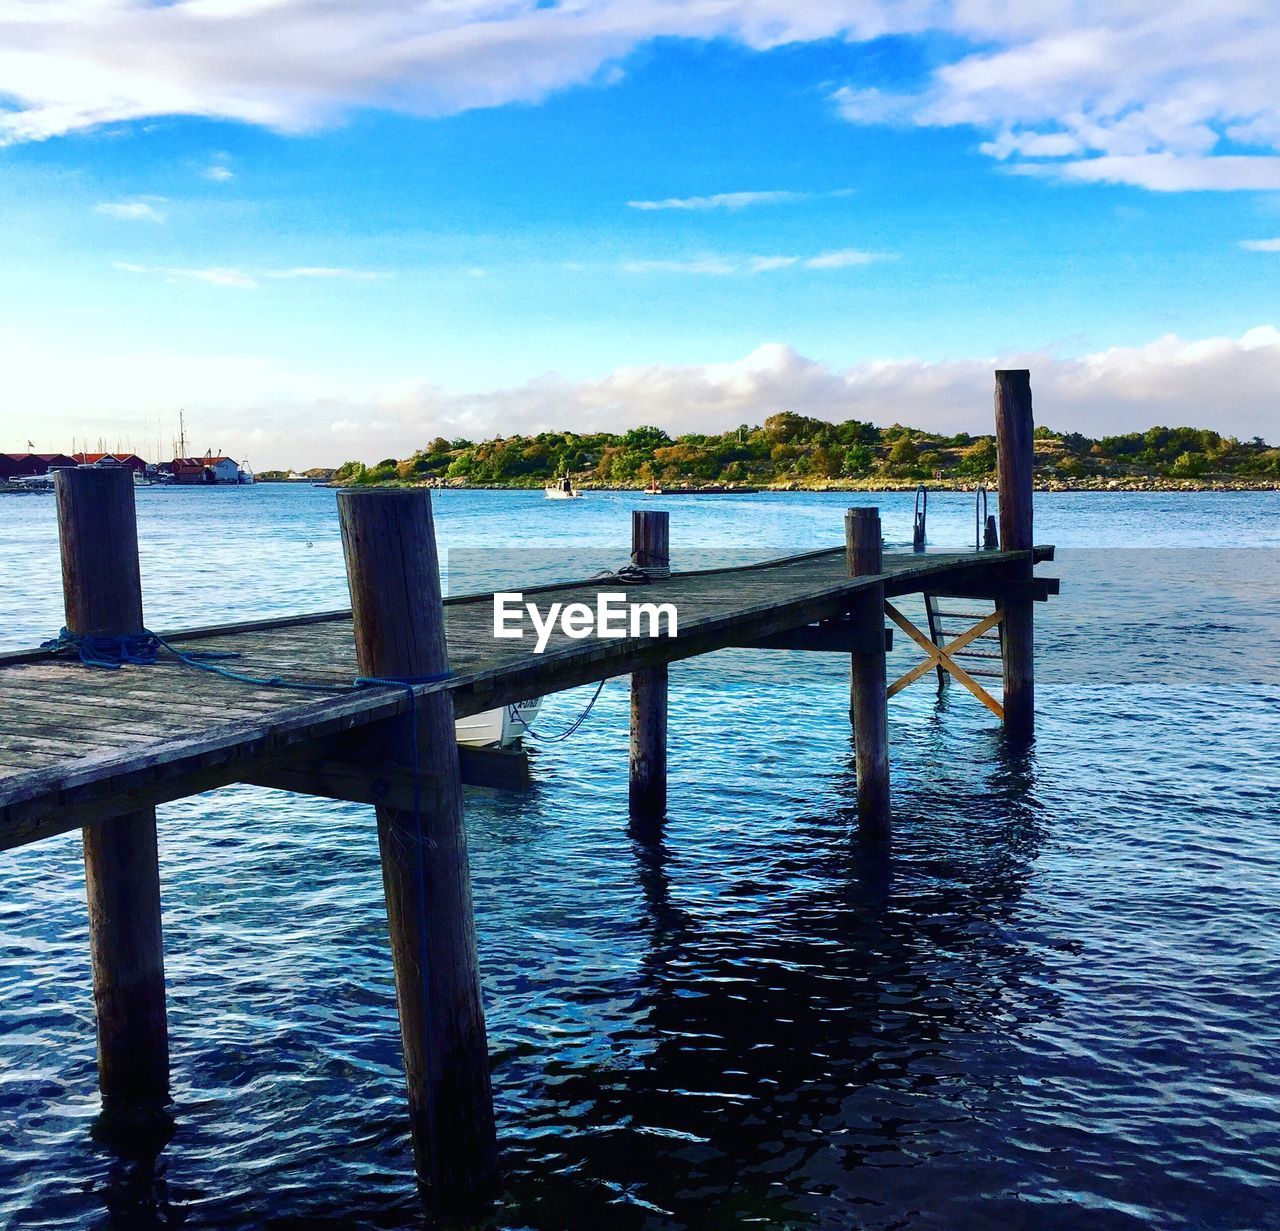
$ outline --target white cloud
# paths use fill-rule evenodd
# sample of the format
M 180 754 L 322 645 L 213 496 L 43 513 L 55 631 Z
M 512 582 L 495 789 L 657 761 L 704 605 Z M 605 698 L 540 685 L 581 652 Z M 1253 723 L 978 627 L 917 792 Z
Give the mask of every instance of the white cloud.
M 225 288 L 254 289 L 258 284 L 254 277 L 238 269 L 223 267 L 191 268 L 169 267 L 157 267 L 127 262 L 115 262 L 114 267 L 124 272 L 147 275 L 159 275 L 172 282 L 194 281 Z
M 1255 252 L 1264 252 L 1269 253 L 1280 252 L 1280 238 L 1271 238 L 1273 239 L 1241 241 L 1240 247 L 1245 250 Z
M 163 223 L 165 215 L 157 206 L 165 198 L 151 197 L 128 201 L 100 203 L 94 206 L 94 213 L 120 220 L 143 221 L 154 223 Z
M 0 437 L 23 443 L 24 424 L 37 415 L 50 433 L 146 436 L 156 418 L 181 403 L 234 454 L 249 453 L 257 467 L 334 464 L 352 455 L 368 461 L 407 453 L 435 435 L 471 437 L 568 428 L 588 432 L 654 422 L 672 432 L 719 431 L 787 409 L 825 419 L 859 418 L 885 425 L 893 420 L 941 431 L 990 432 L 992 373 L 998 367 L 1030 368 L 1038 423 L 1098 435 L 1146 428 L 1155 424 L 1206 426 L 1243 437 L 1277 438 L 1274 391 L 1280 387 L 1280 329 L 1267 323 L 1238 336 L 1186 340 L 1170 334 L 1135 347 L 1115 347 L 1072 358 L 1036 351 L 930 361 L 903 356 L 869 360 L 842 367 L 799 354 L 785 344 L 767 343 L 732 363 L 625 366 L 594 379 L 570 380 L 552 372 L 506 388 L 461 393 L 416 380 L 377 387 L 309 363 L 293 368 L 259 356 L 103 351 L 74 366 L 56 362 L 57 344 L 36 334 L 0 334 L 0 366 L 20 414 L 0 409 Z M 93 420 L 85 418 L 85 405 L 99 407 Z
M 352 281 L 371 281 L 388 276 L 385 272 L 363 270 L 340 267 L 292 267 L 294 268 L 268 271 L 264 276 L 277 279 L 330 279 Z
M 895 254 L 870 252 L 863 250 L 850 248 L 825 252 L 805 260 L 802 264 L 808 269 L 835 269 L 866 265 L 878 262 L 898 259 Z
M 184 268 L 150 266 L 126 262 L 115 262 L 115 268 L 128 273 L 158 275 L 171 282 L 196 281 L 222 287 L 245 289 L 257 289 L 261 278 L 283 280 L 306 279 L 324 279 L 350 281 L 369 281 L 388 276 L 385 272 L 360 270 L 337 267 L 297 267 L 252 273 L 228 267 Z
M 1274 187 L 1280 147 L 1280 94 L 1274 82 L 1280 39 L 1273 0 L 1170 0 L 1156 7 L 1142 0 L 1079 0 L 1067 6 L 1036 0 L 1013 7 L 1002 0 L 657 0 L 581 0 L 549 6 L 537 0 L 461 0 L 412 6 L 397 0 L 110 0 L 10 1 L 0 13 L 0 143 L 36 140 L 110 123 L 171 114 L 222 118 L 296 132 L 335 122 L 349 109 L 374 105 L 427 116 L 540 99 L 571 84 L 616 81 L 623 57 L 654 38 L 725 39 L 758 51 L 806 41 L 942 34 L 955 51 L 913 95 L 897 95 L 853 82 L 833 92 L 836 107 L 851 122 L 973 127 L 984 139 L 983 149 L 1008 164 L 1059 167 L 1068 179 L 1114 181 L 1161 189 Z
M 897 259 L 896 254 L 873 252 L 851 248 L 825 252 L 806 257 L 795 255 L 732 255 L 712 254 L 686 259 L 637 259 L 624 262 L 621 267 L 624 272 L 635 274 L 662 273 L 725 276 L 766 273 L 789 268 L 802 268 L 812 270 L 828 270 L 860 266 Z
M 818 197 L 841 197 L 851 195 L 852 190 L 845 189 L 822 193 L 813 193 L 784 190 L 734 192 L 700 196 L 651 200 L 634 200 L 626 202 L 629 208 L 644 211 L 707 211 L 719 209 L 737 211 L 751 206 L 800 202 Z
M 1274 66 L 1280 58 L 1280 29 L 1271 0 L 1237 0 L 1225 7 L 1202 0 L 1176 0 L 1157 9 L 1148 4 L 1089 0 L 1069 6 L 1030 3 L 1011 13 L 1005 5 L 955 2 L 929 24 L 984 47 L 940 66 L 920 93 L 900 96 L 846 86 L 832 93 L 839 113 L 852 122 L 972 127 L 991 136 L 980 148 L 1018 171 L 1054 175 L 1071 181 L 1131 184 L 1158 191 L 1280 189 L 1280 92 L 1276 91 Z
M 1009 169 L 1017 174 L 1046 175 L 1073 181 L 1094 183 L 1137 184 L 1152 191 L 1169 192 L 1212 190 L 1280 190 L 1280 157 L 1243 156 L 1181 157 L 1167 153 L 1152 154 L 1101 156 L 1080 160 L 1014 163 Z
M 215 182 L 228 182 L 235 178 L 234 172 L 224 164 L 216 163 L 207 167 L 202 173 L 205 179 Z

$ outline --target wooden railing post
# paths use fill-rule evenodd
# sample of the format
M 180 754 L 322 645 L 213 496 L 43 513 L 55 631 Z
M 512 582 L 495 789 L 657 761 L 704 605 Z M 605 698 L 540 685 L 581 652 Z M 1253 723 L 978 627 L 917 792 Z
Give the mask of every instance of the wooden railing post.
M 97 1031 L 99 1082 L 105 1109 L 162 1106 L 168 1099 L 169 1063 L 155 809 L 148 806 L 84 828 L 83 837 Z M 122 468 L 60 470 L 55 476 L 66 625 L 71 633 L 84 636 L 136 635 L 144 626 L 132 471 Z
M 860 827 L 869 837 L 888 838 L 890 830 L 890 797 L 888 756 L 886 655 L 883 648 L 884 626 L 884 586 L 877 582 L 859 593 L 850 612 L 852 627 L 881 648 L 852 654 L 851 717 L 854 729 L 858 811 Z M 850 577 L 877 575 L 883 571 L 881 527 L 878 508 L 848 508 L 845 521 L 847 570 Z
M 1033 493 L 1034 429 L 1029 370 L 1004 370 L 995 372 L 995 421 L 997 448 L 1000 541 L 1005 551 L 1028 550 L 1033 546 Z M 1006 733 L 1015 740 L 1027 741 L 1034 735 L 1034 603 L 1029 597 L 1005 600 L 1003 632 L 1004 708 Z M 1022 574 L 1026 579 L 1033 575 L 1033 565 L 1028 561 Z
M 633 671 L 631 679 L 629 807 L 630 817 L 636 821 L 658 821 L 665 815 L 667 803 L 667 753 L 668 667 L 664 665 Z M 662 574 L 669 570 L 669 512 L 654 510 L 632 510 L 632 565 Z
M 419 1180 L 432 1198 L 449 1202 L 476 1195 L 489 1181 L 495 1166 L 496 1145 L 453 707 L 449 693 L 442 691 L 418 699 L 416 757 L 408 715 L 398 724 L 400 735 L 384 750 L 388 758 L 436 780 L 432 790 L 423 790 L 418 813 L 379 805 L 377 820 L 408 1091 L 412 1138 Z M 338 504 L 353 614 L 358 665 L 363 676 L 406 680 L 448 671 L 447 642 L 430 496 L 427 491 L 340 491 Z

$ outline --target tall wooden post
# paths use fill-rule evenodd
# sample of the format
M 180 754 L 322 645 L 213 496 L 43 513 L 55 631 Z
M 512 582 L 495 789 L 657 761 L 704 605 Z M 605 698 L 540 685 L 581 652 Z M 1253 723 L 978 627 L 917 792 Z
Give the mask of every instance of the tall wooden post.
M 871 648 L 852 654 L 851 715 L 854 729 L 858 811 L 861 829 L 870 837 L 888 838 L 890 830 L 890 798 L 887 724 L 886 658 L 883 646 L 884 628 L 884 586 L 878 582 L 859 592 L 850 613 L 852 627 L 879 648 Z M 875 575 L 882 573 L 882 540 L 879 513 L 877 508 L 851 508 L 846 511 L 845 530 L 848 575 L 852 577 Z
M 1033 545 L 1033 417 L 1029 370 L 1004 370 L 995 372 L 995 422 L 997 446 L 1000 539 L 1004 550 L 1029 550 Z M 1025 742 L 1034 735 L 1034 604 L 1030 598 L 1016 597 L 1004 601 L 1003 651 L 1005 728 L 1010 738 Z M 1034 570 L 1029 560 L 1021 574 L 1029 580 Z
M 668 669 L 666 664 L 633 672 L 631 682 L 629 810 L 632 819 L 641 822 L 662 820 L 667 804 L 667 751 Z M 654 510 L 632 510 L 632 564 L 663 576 L 669 569 L 669 512 Z
M 100 822 L 83 830 L 98 1049 L 99 1083 L 106 1109 L 158 1106 L 168 1101 L 169 1062 L 155 809 L 147 807 Z M 66 624 L 71 633 L 87 636 L 135 635 L 144 629 L 132 471 L 122 468 L 62 470 L 55 476 Z
M 417 704 L 417 768 L 435 779 L 432 790 L 424 790 L 418 813 L 379 805 L 377 820 L 408 1091 L 411 1129 L 418 1178 L 431 1197 L 449 1202 L 476 1194 L 493 1174 L 496 1150 L 485 1024 L 482 1008 L 453 705 L 447 691 L 420 698 Z M 353 613 L 357 660 L 362 675 L 407 680 L 448 671 L 447 644 L 431 504 L 428 491 L 341 491 L 337 498 Z M 381 753 L 409 768 L 415 764 L 412 723 L 406 715 Z

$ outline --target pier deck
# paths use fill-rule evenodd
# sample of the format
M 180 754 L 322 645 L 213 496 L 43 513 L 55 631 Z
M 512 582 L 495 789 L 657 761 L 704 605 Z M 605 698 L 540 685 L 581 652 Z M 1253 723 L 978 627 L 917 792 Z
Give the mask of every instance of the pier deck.
M 0 655 L 0 849 L 17 846 L 94 821 L 241 780 L 287 787 L 304 762 L 332 761 L 335 737 L 342 736 L 349 762 L 351 738 L 366 727 L 376 747 L 377 725 L 405 712 L 410 704 L 404 689 L 343 690 L 359 673 L 350 611 L 345 611 L 184 631 L 168 638 L 184 649 L 236 653 L 228 665 L 240 672 L 334 685 L 331 695 L 248 685 L 194 669 L 163 652 L 155 665 L 89 670 L 76 659 L 38 650 Z M 926 592 L 1005 593 L 1029 572 L 1028 563 L 1052 557 L 1052 550 L 888 554 L 881 575 L 849 578 L 843 547 L 751 566 L 673 574 L 647 585 L 627 587 L 602 579 L 527 589 L 543 606 L 557 600 L 593 602 L 596 592 L 627 590 L 634 601 L 678 604 L 678 637 L 570 640 L 557 630 L 543 655 L 534 653 L 531 639 L 496 641 L 492 635 L 492 595 L 460 596 L 444 600 L 451 679 L 414 687 L 417 695 L 449 691 L 457 717 L 705 653 L 840 619 L 860 590 L 882 583 L 886 597 Z M 306 789 L 381 802 L 377 787 L 345 781 L 330 790 L 317 789 L 314 767 Z

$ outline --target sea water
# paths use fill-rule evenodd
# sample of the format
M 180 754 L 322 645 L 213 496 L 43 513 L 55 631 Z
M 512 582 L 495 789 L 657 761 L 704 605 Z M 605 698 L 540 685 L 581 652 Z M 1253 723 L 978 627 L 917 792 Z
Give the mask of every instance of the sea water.
M 627 681 L 609 682 L 588 722 L 567 742 L 534 745 L 534 791 L 517 797 L 468 792 L 467 817 L 502 1164 L 501 1193 L 483 1225 L 498 1228 L 1274 1228 L 1280 1217 L 1280 494 L 1186 493 L 1037 495 L 1037 541 L 1057 544 L 1062 597 L 1037 606 L 1037 734 L 1031 753 L 1011 756 L 989 711 L 931 674 L 890 702 L 895 838 L 888 859 L 857 840 L 846 662 L 840 655 L 727 652 L 672 668 L 670 817 L 661 842 L 627 835 Z M 386 1228 L 419 1227 L 373 816 L 363 807 L 236 786 L 159 809 L 175 1126 L 169 1142 L 124 1141 L 99 1132 L 81 842 L 69 835 L 0 855 L 0 1220 L 15 1227 Z M 138 510 L 148 623 L 162 629 L 340 607 L 347 602 L 333 491 L 263 485 L 232 490 L 141 489 Z M 778 494 L 660 499 L 605 493 L 554 503 L 535 493 L 445 491 L 434 496 L 441 548 L 583 550 L 625 564 L 631 507 L 670 507 L 674 563 L 706 549 L 763 556 L 839 544 L 847 504 L 879 504 L 890 546 L 910 542 L 911 495 Z M 35 644 L 61 625 L 55 517 L 50 497 L 0 497 L 0 649 Z M 974 497 L 935 493 L 928 508 L 931 547 L 972 545 Z M 591 689 L 550 698 L 538 725 L 551 735 L 579 715 Z M 915 661 L 900 636 L 891 673 Z

